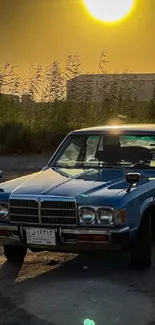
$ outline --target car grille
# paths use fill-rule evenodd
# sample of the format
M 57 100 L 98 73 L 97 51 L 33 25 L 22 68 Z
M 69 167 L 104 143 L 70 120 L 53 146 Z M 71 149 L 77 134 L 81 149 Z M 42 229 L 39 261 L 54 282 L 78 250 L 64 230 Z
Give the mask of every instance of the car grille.
M 42 200 L 39 203 L 37 200 L 21 199 L 10 199 L 9 205 L 9 209 L 10 221 L 12 222 L 26 224 L 38 224 L 58 226 L 60 225 L 63 226 L 76 226 L 77 222 L 76 211 L 76 205 L 75 201 L 62 201 Z

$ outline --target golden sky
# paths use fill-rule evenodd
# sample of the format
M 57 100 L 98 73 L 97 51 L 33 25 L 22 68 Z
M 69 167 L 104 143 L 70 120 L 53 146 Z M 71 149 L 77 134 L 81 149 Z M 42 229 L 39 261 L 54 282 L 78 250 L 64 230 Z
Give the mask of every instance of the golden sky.
M 155 0 L 135 0 L 135 8 L 128 19 L 116 25 L 108 26 L 93 19 L 86 11 L 81 0 L 0 0 L 0 66 L 8 59 L 19 67 L 19 71 L 23 76 L 27 75 L 28 67 L 31 62 L 47 65 L 55 59 L 59 60 L 64 67 L 67 56 L 76 52 L 80 55 L 84 72 L 96 72 L 101 51 L 106 50 L 108 63 L 107 71 L 111 72 L 115 71 L 120 72 L 125 69 L 129 69 L 135 72 L 155 72 Z

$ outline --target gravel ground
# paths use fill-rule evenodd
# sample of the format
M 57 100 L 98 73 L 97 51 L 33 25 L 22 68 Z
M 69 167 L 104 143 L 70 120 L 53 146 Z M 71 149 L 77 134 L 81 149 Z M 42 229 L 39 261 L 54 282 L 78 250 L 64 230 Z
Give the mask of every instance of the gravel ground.
M 23 265 L 19 264 L 13 265 L 6 261 L 3 255 L 3 251 L 0 248 L 0 325 L 7 325 L 79 325 L 84 324 L 84 319 L 90 319 L 95 321 L 96 325 L 110 325 L 114 324 L 125 325 L 155 325 L 155 249 L 153 249 L 153 264 L 151 269 L 146 272 L 141 272 L 130 270 L 128 264 L 128 256 L 124 253 L 110 253 L 103 256 L 92 255 L 86 256 L 77 256 L 70 254 L 54 254 L 45 252 L 36 254 L 29 252 Z M 50 157 L 35 156 L 33 157 L 0 157 L 0 167 L 4 174 L 4 180 L 8 179 L 36 171 L 43 167 Z M 48 263 L 51 259 L 52 263 Z
M 31 156 L 21 156 L 16 155 L 12 156 L 0 156 L 0 170 L 2 170 L 3 174 L 3 181 L 17 177 L 35 172 L 41 170 L 48 162 L 50 158 L 50 155 L 43 156 L 39 155 Z

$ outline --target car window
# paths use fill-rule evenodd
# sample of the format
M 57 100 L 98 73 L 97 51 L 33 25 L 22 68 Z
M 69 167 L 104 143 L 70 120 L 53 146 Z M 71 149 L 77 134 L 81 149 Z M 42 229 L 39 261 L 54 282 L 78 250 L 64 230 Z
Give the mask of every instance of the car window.
M 115 167 L 119 168 L 126 167 L 133 167 L 143 163 L 143 167 L 146 168 L 154 167 L 155 157 L 155 136 L 133 135 L 121 135 L 101 134 L 97 135 L 93 134 L 88 135 L 84 134 L 82 135 L 78 135 L 70 136 L 64 144 L 52 162 L 50 166 L 63 167 L 67 167 L 71 168 L 78 167 L 87 168 L 91 167 L 95 168 L 108 167 Z
M 67 164 L 71 164 L 71 163 L 75 164 L 75 163 L 78 159 L 78 157 L 80 153 L 83 140 L 83 138 L 81 137 L 74 137 L 70 140 L 72 141 L 67 142 L 67 145 L 62 148 L 62 151 L 60 151 L 60 156 L 57 161 L 57 165 Z
M 86 143 L 86 150 L 85 161 L 92 161 L 96 160 L 96 154 L 100 139 L 100 136 L 89 136 Z
M 149 149 L 150 147 L 150 149 L 154 147 L 155 150 L 155 136 L 147 136 L 139 135 L 141 136 L 136 135 L 138 136 L 134 136 L 130 135 L 132 136 L 120 136 L 120 140 L 121 146 L 129 146 L 127 147 L 133 146 L 137 146 L 144 147 Z

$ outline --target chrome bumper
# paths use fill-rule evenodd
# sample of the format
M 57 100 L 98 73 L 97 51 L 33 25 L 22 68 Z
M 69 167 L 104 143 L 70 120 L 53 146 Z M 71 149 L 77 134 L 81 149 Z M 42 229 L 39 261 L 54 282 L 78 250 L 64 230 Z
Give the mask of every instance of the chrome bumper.
M 69 234 L 82 234 L 99 235 L 111 235 L 113 233 L 118 233 L 116 234 L 124 233 L 129 231 L 129 227 L 123 227 L 125 228 L 117 229 L 106 229 L 102 230 L 96 229 L 86 229 L 88 228 L 83 229 L 79 228 L 75 230 L 76 229 L 62 229 L 62 233 Z
M 86 228 L 68 229 L 61 229 L 60 231 L 60 235 L 62 239 L 62 247 L 63 245 L 63 236 L 66 235 L 66 236 L 73 235 L 77 236 L 80 235 L 103 235 L 108 236 L 108 241 L 101 241 L 97 242 L 91 241 L 79 241 L 67 240 L 65 243 L 65 248 L 69 247 L 74 246 L 75 250 L 76 250 L 75 246 L 77 246 L 83 250 L 83 247 L 89 246 L 90 248 L 95 246 L 96 248 L 101 245 L 102 249 L 109 247 L 114 247 L 114 249 L 117 249 L 117 244 L 113 243 L 113 236 L 118 235 L 129 234 L 129 227 L 123 227 L 125 228 L 117 229 L 90 229 Z M 23 243 L 19 236 L 15 235 L 14 232 L 18 232 L 19 230 L 18 226 L 14 225 L 2 224 L 0 226 L 0 232 L 3 231 L 8 231 L 8 236 L 4 235 L 4 236 L 0 234 L 0 246 L 5 245 L 3 244 L 10 245 L 26 246 L 31 247 L 32 245 L 28 245 L 25 243 Z M 33 245 L 33 248 L 34 247 L 43 249 L 46 248 L 51 250 L 60 251 L 64 251 L 59 249 L 61 247 L 57 246 L 48 247 L 37 245 Z M 24 225 L 22 228 L 24 230 L 30 226 L 25 227 Z

